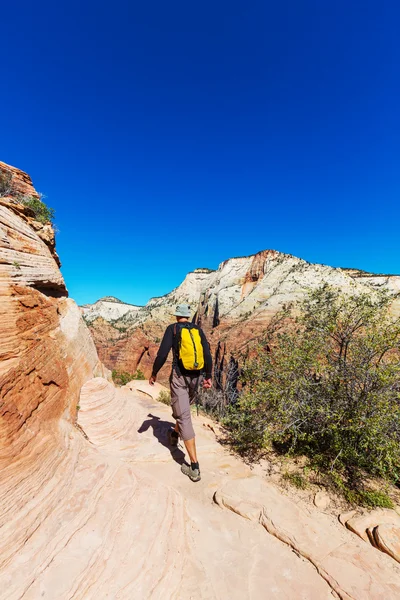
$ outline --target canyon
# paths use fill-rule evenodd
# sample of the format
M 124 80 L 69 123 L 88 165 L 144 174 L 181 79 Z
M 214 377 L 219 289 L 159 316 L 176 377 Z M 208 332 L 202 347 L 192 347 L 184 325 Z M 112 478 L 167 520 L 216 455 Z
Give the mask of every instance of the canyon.
M 155 599 L 291 599 L 394 600 L 400 597 L 399 509 L 336 515 L 300 497 L 294 497 L 275 486 L 266 463 L 252 469 L 219 442 L 221 434 L 216 424 L 204 416 L 193 415 L 202 467 L 202 482 L 194 484 L 180 474 L 180 465 L 185 458 L 183 447 L 169 448 L 166 435 L 172 423 L 170 408 L 156 401 L 163 387 L 138 380 L 116 389 L 98 354 L 81 310 L 69 296 L 60 270 L 52 224 L 38 221 L 34 212 L 22 203 L 19 194 L 32 196 L 36 194 L 28 174 L 0 162 L 0 168 L 11 174 L 17 193 L 0 196 L 0 596 L 1 600 Z M 251 258 L 230 260 L 213 273 L 202 270 L 189 275 L 180 287 L 166 299 L 154 299 L 145 307 L 117 313 L 116 337 L 132 328 L 144 343 L 136 350 L 141 353 L 150 339 L 156 342 L 177 300 L 195 304 L 199 321 L 223 343 L 237 345 L 249 311 L 262 324 L 296 284 L 300 296 L 303 290 L 294 280 L 302 265 L 312 286 L 312 274 L 325 273 L 367 289 L 383 285 L 395 290 L 399 279 L 338 271 L 274 253 L 262 253 Z M 276 281 L 275 292 L 253 293 L 266 277 Z M 92 328 L 106 322 L 108 297 Z
M 148 377 L 165 328 L 173 319 L 173 310 L 178 303 L 188 303 L 191 307 L 194 321 L 202 327 L 208 336 L 214 358 L 216 373 L 222 373 L 230 363 L 236 363 L 248 346 L 261 335 L 272 316 L 284 306 L 301 300 L 308 291 L 327 284 L 344 292 L 373 294 L 374 290 L 383 289 L 394 295 L 400 293 L 400 276 L 368 273 L 355 269 L 344 269 L 310 263 L 299 258 L 272 250 L 265 250 L 254 255 L 229 259 L 221 263 L 217 270 L 197 269 L 190 273 L 178 287 L 164 296 L 152 299 L 143 307 L 125 310 L 126 305 L 121 303 L 122 316 L 110 319 L 107 315 L 93 312 L 96 305 L 82 307 L 83 314 L 93 336 L 100 359 L 108 368 L 133 373 L 140 368 Z M 168 361 L 158 376 L 161 382 L 167 383 L 171 365 Z M 395 299 L 392 307 L 394 314 L 400 314 L 400 299 Z

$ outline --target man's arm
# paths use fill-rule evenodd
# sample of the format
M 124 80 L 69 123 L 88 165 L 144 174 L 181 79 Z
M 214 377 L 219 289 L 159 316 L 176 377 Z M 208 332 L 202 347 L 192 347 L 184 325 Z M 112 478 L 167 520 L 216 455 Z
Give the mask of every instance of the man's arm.
M 211 380 L 212 376 L 212 358 L 209 344 L 205 335 L 201 328 L 200 331 L 200 335 L 202 342 L 203 348 L 204 358 L 205 380 Z
M 160 346 L 155 360 L 153 364 L 152 375 L 150 379 L 150 383 L 154 382 L 160 369 L 161 369 L 165 362 L 172 347 L 173 341 L 173 330 L 171 326 L 168 326 L 165 332 Z

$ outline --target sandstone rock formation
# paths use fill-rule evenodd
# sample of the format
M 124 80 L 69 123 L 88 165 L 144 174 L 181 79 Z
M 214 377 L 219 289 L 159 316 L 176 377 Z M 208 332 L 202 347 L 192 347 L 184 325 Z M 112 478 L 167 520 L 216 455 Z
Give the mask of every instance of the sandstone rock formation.
M 126 388 L 118 389 L 101 377 L 84 383 L 79 401 L 78 430 L 64 419 L 53 423 L 53 430 L 36 437 L 36 447 L 11 464 L 1 485 L 0 583 L 4 600 L 48 598 L 52 600 L 115 598 L 219 599 L 298 598 L 321 600 L 337 597 L 348 600 L 395 600 L 400 593 L 400 572 L 392 558 L 377 551 L 337 524 L 333 518 L 285 497 L 267 481 L 253 476 L 251 470 L 219 445 L 205 418 L 194 416 L 202 468 L 202 482 L 196 486 L 180 474 L 179 464 L 184 458 L 182 448 L 170 449 L 167 442 L 167 431 L 171 424 L 170 409 L 150 398 L 150 385 L 141 395 Z
M 38 193 L 33 186 L 32 181 L 29 175 L 21 170 L 0 161 L 0 170 L 4 175 L 8 176 L 11 183 L 12 190 L 12 194 L 15 194 L 23 196 L 28 196 L 33 197 L 39 199 L 40 197 Z
M 391 556 L 378 551 L 338 524 L 335 519 L 299 502 L 294 503 L 218 444 L 208 418 L 194 417 L 202 469 L 202 481 L 195 485 L 180 473 L 180 464 L 184 459 L 183 447 L 169 448 L 166 435 L 171 423 L 171 408 L 154 401 L 162 386 L 151 387 L 145 382 L 132 382 L 125 388 L 117 389 L 106 378 L 92 375 L 105 375 L 78 307 L 68 298 L 53 250 L 38 236 L 42 230 L 13 198 L 1 199 L 0 212 L 0 474 L 0 595 L 3 600 L 56 600 L 205 599 L 306 598 L 310 600 L 328 600 L 334 596 L 348 600 L 394 600 L 400 596 L 400 569 Z M 393 547 L 393 538 L 381 537 L 389 549 Z
M 358 514 L 354 511 L 345 518 L 340 519 L 345 526 L 364 540 L 371 543 L 374 547 L 390 555 L 398 562 L 400 562 L 400 517 L 394 510 L 388 509 L 376 509 L 364 514 Z
M 30 210 L 12 197 L 1 197 L 0 203 L 0 327 L 2 334 L 0 338 L 0 372 L 1 414 L 2 420 L 0 443 L 5 445 L 6 454 L 10 451 L 10 440 L 18 446 L 22 442 L 27 445 L 31 436 L 35 436 L 38 428 L 67 412 L 73 418 L 81 384 L 92 376 L 95 369 L 102 371 L 94 345 L 82 320 L 79 309 L 73 301 L 67 298 L 67 291 L 58 266 L 59 261 L 54 249 L 54 234 L 50 224 L 42 224 L 35 220 Z M 34 189 L 29 189 L 30 178 L 17 169 L 15 179 L 23 181 L 27 194 L 34 195 Z
M 400 562 L 400 528 L 395 526 L 392 524 L 383 524 L 377 526 L 373 531 L 374 538 L 377 546 L 379 549 L 393 557 L 397 562 Z
M 377 289 L 384 288 L 393 293 L 400 292 L 400 276 L 376 275 L 353 269 L 342 269 L 310 263 L 295 257 L 267 249 L 253 256 L 229 259 L 221 264 L 216 272 L 200 269 L 188 274 L 180 286 L 164 297 L 151 299 L 145 307 L 129 311 L 111 324 L 103 319 L 92 320 L 91 329 L 100 357 L 107 367 L 134 372 L 139 368 L 148 376 L 166 325 L 171 322 L 171 314 L 176 303 L 185 302 L 191 304 L 196 320 L 208 333 L 216 361 L 216 369 L 226 366 L 232 357 L 236 358 L 249 342 L 257 337 L 270 319 L 283 305 L 301 299 L 308 289 L 313 289 L 327 283 L 344 291 L 365 292 L 371 294 Z M 168 364 L 161 373 L 161 381 L 167 381 L 169 369 Z M 394 303 L 394 311 L 400 315 L 400 300 Z

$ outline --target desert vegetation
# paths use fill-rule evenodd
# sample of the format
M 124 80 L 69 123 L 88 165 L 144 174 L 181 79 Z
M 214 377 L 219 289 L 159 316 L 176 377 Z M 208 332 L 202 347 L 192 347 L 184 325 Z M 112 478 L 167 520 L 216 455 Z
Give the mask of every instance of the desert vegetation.
M 21 203 L 30 208 L 33 212 L 36 220 L 44 224 L 49 223 L 53 223 L 55 214 L 53 209 L 47 206 L 43 200 L 44 196 L 38 198 L 31 196 L 19 196 L 18 199 Z
M 7 171 L 6 171 L 0 167 L 0 197 L 6 197 L 12 195 L 14 187 L 12 174 Z
M 44 200 L 45 197 L 41 194 L 39 194 L 39 198 L 34 196 L 28 196 L 19 194 L 15 188 L 12 173 L 0 168 L 0 197 L 6 197 L 10 196 L 15 198 L 17 201 L 31 209 L 35 217 L 35 219 L 44 224 L 54 222 L 54 209 L 48 207 Z
M 171 405 L 171 396 L 169 391 L 165 390 L 161 390 L 157 398 L 157 402 L 158 401 L 165 404 L 169 406 Z
M 144 380 L 145 378 L 143 373 L 139 368 L 134 374 L 124 371 L 119 371 L 114 369 L 112 372 L 112 377 L 113 381 L 116 385 L 123 386 L 133 380 Z
M 367 505 L 389 506 L 390 501 L 384 492 L 366 489 L 364 483 L 368 476 L 396 484 L 400 479 L 400 320 L 390 315 L 390 306 L 393 299 L 387 292 L 379 291 L 370 295 L 363 294 L 345 295 L 325 285 L 310 293 L 301 304 L 284 308 L 274 318 L 258 342 L 243 360 L 240 376 L 240 394 L 230 402 L 224 390 L 215 391 L 211 403 L 203 402 L 204 409 L 220 418 L 226 428 L 230 442 L 237 451 L 252 460 L 271 450 L 287 455 L 307 457 L 310 467 L 327 479 L 352 502 Z

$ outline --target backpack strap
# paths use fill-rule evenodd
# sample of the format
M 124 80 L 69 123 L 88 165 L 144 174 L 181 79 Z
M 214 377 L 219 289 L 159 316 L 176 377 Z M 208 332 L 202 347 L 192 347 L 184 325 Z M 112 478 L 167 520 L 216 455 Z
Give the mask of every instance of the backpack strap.
M 182 327 L 179 323 L 175 323 L 173 329 L 173 347 L 174 361 L 175 365 L 179 367 L 179 341 L 178 337 L 181 331 Z

